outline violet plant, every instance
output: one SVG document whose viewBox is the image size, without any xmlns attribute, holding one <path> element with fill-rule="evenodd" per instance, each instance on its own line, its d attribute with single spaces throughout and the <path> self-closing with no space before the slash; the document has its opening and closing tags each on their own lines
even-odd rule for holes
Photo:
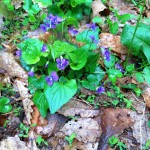
<svg viewBox="0 0 150 150">
<path fill-rule="evenodd" d="M 116 57 L 112 55 L 110 49 L 102 47 L 98 47 L 99 39 L 99 34 L 100 30 L 98 26 L 94 23 L 87 24 L 87 29 L 79 33 L 77 29 L 70 25 L 66 24 L 67 19 L 62 18 L 56 15 L 49 14 L 44 23 L 40 25 L 42 32 L 47 32 L 56 33 L 62 24 L 65 32 L 65 36 L 63 32 L 59 33 L 60 36 L 64 36 L 62 41 L 56 39 L 58 35 L 53 33 L 53 39 L 46 43 L 38 39 L 34 38 L 27 38 L 17 46 L 21 50 L 17 54 L 20 58 L 22 65 L 28 72 L 29 78 L 28 76 L 29 87 L 30 93 L 33 94 L 33 102 L 38 108 L 42 116 L 46 117 L 48 109 L 50 109 L 51 114 L 55 113 L 58 109 L 70 100 L 80 89 L 79 87 L 83 87 L 95 91 L 95 94 L 103 94 L 106 90 L 102 82 L 106 72 L 110 81 L 114 84 L 117 77 L 121 77 L 122 75 L 120 68 L 114 68 L 117 61 Z M 101 65 L 97 63 L 100 59 L 104 60 L 105 68 L 102 69 Z M 75 38 L 77 43 L 82 41 L 82 46 L 68 41 L 73 41 L 69 38 Z"/>
</svg>

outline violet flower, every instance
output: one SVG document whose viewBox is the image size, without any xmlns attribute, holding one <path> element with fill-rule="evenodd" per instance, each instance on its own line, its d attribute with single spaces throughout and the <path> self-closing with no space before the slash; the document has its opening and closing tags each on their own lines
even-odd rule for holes
<svg viewBox="0 0 150 150">
<path fill-rule="evenodd" d="M 46 44 L 45 43 L 42 47 L 41 52 L 46 52 L 47 48 Z"/>
<path fill-rule="evenodd" d="M 45 24 L 41 24 L 40 27 L 43 31 L 44 32 L 48 31 L 47 30 L 47 28 Z"/>
<path fill-rule="evenodd" d="M 46 81 L 49 86 L 52 86 L 55 81 L 58 81 L 59 78 L 56 72 L 53 72 L 50 74 L 51 75 L 46 77 Z"/>
<path fill-rule="evenodd" d="M 105 93 L 105 88 L 103 86 L 99 86 L 96 90 L 97 94 L 99 94 L 99 95 L 103 93 L 104 91 Z"/>
<path fill-rule="evenodd" d="M 60 70 L 64 70 L 69 64 L 69 61 L 66 59 L 62 57 L 61 58 L 57 58 L 56 60 L 57 64 L 57 66 Z"/>
<path fill-rule="evenodd" d="M 94 35 L 90 35 L 92 36 L 88 36 L 91 38 L 92 42 L 95 42 L 93 43 L 98 44 L 98 40 L 96 40 Z"/>
<path fill-rule="evenodd" d="M 70 27 L 68 30 L 70 35 L 71 34 L 73 36 L 77 35 L 78 33 L 78 31 L 74 28 Z"/>
<path fill-rule="evenodd" d="M 115 64 L 115 68 L 117 68 L 120 72 L 124 72 L 123 68 L 122 67 L 119 63 L 117 63 Z"/>
<path fill-rule="evenodd" d="M 28 72 L 28 75 L 32 77 L 34 76 L 34 72 L 32 70 Z"/>
<path fill-rule="evenodd" d="M 95 30 L 97 27 L 95 23 L 91 23 L 93 24 L 86 24 L 86 26 L 93 30 Z"/>
<path fill-rule="evenodd" d="M 101 47 L 102 54 L 105 60 L 110 61 L 110 58 L 111 54 L 109 50 L 108 49 L 108 48 Z"/>
<path fill-rule="evenodd" d="M 22 50 L 18 50 L 17 52 L 16 50 L 16 56 L 20 57 L 22 54 Z"/>
<path fill-rule="evenodd" d="M 63 19 L 57 16 L 55 16 L 51 14 L 46 18 L 47 19 L 43 22 L 45 23 L 40 25 L 41 29 L 45 32 L 49 29 L 52 28 L 56 28 L 56 25 L 61 23 L 63 20 Z"/>
</svg>

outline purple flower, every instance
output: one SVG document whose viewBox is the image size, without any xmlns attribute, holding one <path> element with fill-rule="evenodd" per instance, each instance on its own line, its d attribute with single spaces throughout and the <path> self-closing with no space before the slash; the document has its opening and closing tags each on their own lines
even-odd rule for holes
<svg viewBox="0 0 150 150">
<path fill-rule="evenodd" d="M 48 31 L 47 30 L 47 28 L 45 24 L 41 24 L 40 27 L 43 31 L 44 32 Z"/>
<path fill-rule="evenodd" d="M 96 91 L 98 95 L 99 93 L 99 95 L 102 94 L 104 91 L 105 93 L 105 88 L 103 86 L 99 86 Z"/>
<path fill-rule="evenodd" d="M 119 63 L 117 63 L 115 64 L 115 68 L 117 68 L 120 72 L 124 72 L 123 68 L 122 67 Z"/>
<path fill-rule="evenodd" d="M 90 35 L 92 36 L 88 36 L 91 38 L 92 42 L 95 42 L 93 43 L 98 44 L 98 40 L 96 40 L 94 35 Z"/>
<path fill-rule="evenodd" d="M 86 26 L 93 30 L 95 30 L 97 27 L 95 23 L 91 23 L 93 24 L 86 24 Z"/>
<path fill-rule="evenodd" d="M 110 57 L 111 55 L 110 50 L 109 52 L 108 48 L 101 47 L 102 54 L 105 60 L 106 59 L 108 61 L 110 61 Z"/>
<path fill-rule="evenodd" d="M 32 77 L 34 76 L 34 72 L 32 70 L 28 72 L 28 75 Z"/>
<path fill-rule="evenodd" d="M 46 29 L 55 28 L 57 27 L 55 26 L 63 21 L 63 19 L 57 16 L 55 16 L 51 14 L 46 18 L 47 19 L 43 22 L 45 23 L 40 25 L 41 29 L 45 32 L 48 30 Z"/>
<path fill-rule="evenodd" d="M 18 50 L 17 52 L 16 50 L 16 56 L 20 57 L 22 54 L 22 50 Z"/>
<path fill-rule="evenodd" d="M 78 31 L 76 29 L 72 28 L 71 26 L 68 30 L 71 35 L 74 36 L 78 34 Z"/>
<path fill-rule="evenodd" d="M 45 43 L 42 47 L 41 52 L 46 52 L 47 48 L 46 44 Z"/>
<path fill-rule="evenodd" d="M 56 72 L 53 72 L 50 74 L 51 75 L 46 77 L 46 81 L 49 86 L 52 86 L 55 81 L 58 81 L 59 78 Z"/>
<path fill-rule="evenodd" d="M 56 60 L 57 64 L 57 66 L 60 70 L 64 70 L 69 64 L 69 61 L 66 59 L 62 57 L 61 58 L 57 58 Z"/>
</svg>

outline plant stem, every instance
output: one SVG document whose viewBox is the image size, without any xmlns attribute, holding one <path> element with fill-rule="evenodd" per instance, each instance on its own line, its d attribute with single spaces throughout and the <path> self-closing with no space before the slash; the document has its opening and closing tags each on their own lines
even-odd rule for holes
<svg viewBox="0 0 150 150">
<path fill-rule="evenodd" d="M 129 57 L 131 53 L 131 49 L 134 38 L 139 25 L 141 18 L 144 8 L 145 4 L 146 4 L 146 0 L 145 1 L 144 6 L 143 6 L 141 11 L 140 12 L 140 13 L 137 24 L 136 23 L 136 27 L 134 31 L 132 39 L 130 45 L 127 55 L 126 60 L 124 64 L 124 67 L 126 67 L 129 59 Z"/>
</svg>

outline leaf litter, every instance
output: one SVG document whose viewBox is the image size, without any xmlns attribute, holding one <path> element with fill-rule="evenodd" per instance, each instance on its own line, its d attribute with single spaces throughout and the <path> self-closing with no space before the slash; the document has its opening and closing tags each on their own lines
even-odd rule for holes
<svg viewBox="0 0 150 150">
<path fill-rule="evenodd" d="M 51 115 L 49 113 L 46 119 L 42 118 L 37 108 L 31 100 L 31 96 L 32 97 L 28 91 L 27 73 L 24 70 L 18 63 L 12 53 L 2 52 L 0 54 L 0 69 L 5 70 L 3 75 L 7 74 L 11 79 L 17 77 L 14 81 L 14 85 L 18 90 L 20 94 L 23 104 L 25 115 L 25 122 L 29 125 L 33 124 L 37 124 L 37 127 L 30 129 L 29 137 L 30 139 L 27 147 L 25 142 L 22 142 L 17 135 L 13 137 L 8 137 L 4 140 L 0 142 L 0 148 L 3 150 L 23 149 L 27 150 L 33 146 L 35 150 L 38 149 L 35 142 L 35 136 L 40 135 L 46 139 L 51 146 L 53 150 L 61 149 L 70 150 L 75 150 L 79 149 L 84 150 L 103 150 L 112 149 L 108 147 L 108 139 L 113 135 L 121 135 L 124 131 L 126 129 L 132 128 L 133 136 L 140 145 L 142 147 L 150 137 L 150 133 L 147 122 L 149 111 L 145 108 L 150 106 L 149 86 L 144 89 L 144 93 L 142 93 L 143 98 L 137 97 L 131 92 L 124 93 L 127 98 L 131 100 L 136 111 L 132 111 L 128 109 L 116 108 L 108 108 L 96 109 L 91 105 L 87 105 L 86 101 L 81 101 L 76 97 L 58 110 L 57 114 Z M 115 35 L 108 33 L 101 33 L 100 36 L 101 41 L 100 46 L 110 47 L 116 55 L 127 55 L 127 49 L 121 44 L 119 35 Z M 118 9 L 119 13 L 122 14 L 126 13 L 137 14 L 137 9 L 133 6 L 127 4 L 129 3 L 121 4 L 123 3 L 115 0 L 112 4 L 111 0 L 107 5 Z M 93 1 L 92 7 L 93 11 L 93 16 L 100 16 L 100 12 L 101 12 L 108 8 L 100 1 Z M 65 140 L 65 136 L 71 136 L 72 133 L 77 133 L 74 142 L 71 148 Z M 39 33 L 40 32 L 37 31 L 29 33 L 29 37 L 38 37 L 47 42 L 48 35 L 46 35 L 39 37 Z M 12 1 L 17 10 L 21 5 L 21 3 L 16 4 L 16 1 Z M 149 12 L 146 12 L 148 17 L 149 17 Z M 97 96 L 99 101 L 101 96 Z M 91 94 L 89 90 L 89 92 L 86 96 Z M 147 7 L 149 7 L 148 2 L 147 3 Z M 73 119 L 69 119 L 70 116 Z"/>
</svg>

